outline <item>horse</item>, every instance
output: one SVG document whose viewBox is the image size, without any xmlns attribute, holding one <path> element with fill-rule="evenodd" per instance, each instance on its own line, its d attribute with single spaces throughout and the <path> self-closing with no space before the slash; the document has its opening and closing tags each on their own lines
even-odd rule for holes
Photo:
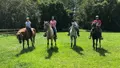
<svg viewBox="0 0 120 68">
<path fill-rule="evenodd" d="M 36 33 L 36 30 L 33 28 L 31 28 L 32 32 L 32 35 L 30 35 L 30 34 L 26 28 L 23 28 L 19 29 L 19 30 L 16 34 L 18 40 L 20 44 L 23 43 L 23 50 L 24 48 L 24 42 L 26 39 L 28 47 L 29 49 L 29 40 L 30 38 L 33 48 L 34 46 Z"/>
<path fill-rule="evenodd" d="M 101 38 L 99 28 L 97 25 L 98 24 L 93 24 L 93 30 L 91 35 L 92 37 L 93 45 L 93 49 L 97 50 L 98 42 L 99 40 L 99 45 L 101 48 Z M 95 45 L 96 45 L 96 46 L 95 47 Z"/>
<path fill-rule="evenodd" d="M 56 35 L 55 37 L 54 32 L 51 26 L 48 21 L 44 21 L 44 28 L 46 31 L 47 43 L 47 48 L 49 48 L 49 40 L 51 40 L 51 49 L 53 46 L 53 39 L 55 43 L 56 46 Z"/>
<path fill-rule="evenodd" d="M 76 27 L 77 29 L 77 27 L 73 22 L 71 27 L 70 28 L 70 32 L 69 30 L 70 34 L 71 44 L 71 48 L 73 45 L 73 39 L 74 41 L 74 46 L 76 46 L 77 33 Z"/>
</svg>

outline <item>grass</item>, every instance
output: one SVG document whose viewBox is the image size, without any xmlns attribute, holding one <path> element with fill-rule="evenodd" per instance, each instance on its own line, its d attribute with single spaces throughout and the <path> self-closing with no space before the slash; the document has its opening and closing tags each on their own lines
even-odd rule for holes
<svg viewBox="0 0 120 68">
<path fill-rule="evenodd" d="M 59 32 L 58 35 L 57 46 L 56 48 L 55 46 L 53 50 L 47 50 L 46 42 L 46 38 L 42 37 L 43 36 L 43 32 L 37 33 L 36 39 L 35 48 L 34 50 L 31 46 L 29 50 L 27 47 L 27 45 L 25 45 L 25 50 L 22 50 L 22 44 L 19 44 L 18 41 L 14 35 L 10 35 L 6 36 L 0 35 L 0 68 L 120 68 L 120 64 L 119 66 L 120 60 L 120 44 L 119 40 L 120 36 L 120 33 L 104 32 L 103 35 L 104 39 L 102 42 L 102 48 L 97 51 L 94 51 L 92 47 L 92 40 L 90 40 L 88 39 L 89 33 L 85 31 L 83 31 L 79 34 L 81 35 L 77 40 L 77 47 L 76 47 L 72 49 L 70 47 L 70 38 L 67 36 L 67 32 Z"/>
</svg>

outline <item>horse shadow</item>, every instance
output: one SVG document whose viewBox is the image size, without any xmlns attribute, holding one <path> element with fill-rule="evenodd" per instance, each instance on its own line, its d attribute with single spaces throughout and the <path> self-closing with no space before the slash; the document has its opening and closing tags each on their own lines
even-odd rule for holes
<svg viewBox="0 0 120 68">
<path fill-rule="evenodd" d="M 58 47 L 56 46 L 54 47 L 52 47 L 47 50 L 48 56 L 45 57 L 45 59 L 50 59 L 52 57 L 53 53 L 57 53 L 58 51 Z"/>
<path fill-rule="evenodd" d="M 27 53 L 32 51 L 36 48 L 32 46 L 32 47 L 22 49 L 20 52 L 21 53 L 16 54 L 16 57 L 18 57 L 23 54 L 26 53 Z"/>
<path fill-rule="evenodd" d="M 104 54 L 109 53 L 111 53 L 109 51 L 103 48 L 97 48 L 96 53 L 97 51 L 100 55 L 101 56 L 107 56 Z"/>
<path fill-rule="evenodd" d="M 73 46 L 72 50 L 76 52 L 81 55 L 85 55 L 81 52 L 84 51 L 83 48 L 80 47 L 80 46 L 74 45 L 76 46 Z"/>
</svg>

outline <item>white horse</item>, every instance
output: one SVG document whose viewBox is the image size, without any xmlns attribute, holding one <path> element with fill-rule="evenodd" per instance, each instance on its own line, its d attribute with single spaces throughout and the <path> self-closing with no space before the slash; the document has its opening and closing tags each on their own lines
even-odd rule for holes
<svg viewBox="0 0 120 68">
<path fill-rule="evenodd" d="M 53 39 L 55 43 L 56 46 L 56 38 L 54 34 L 54 32 L 48 21 L 44 21 L 44 29 L 46 30 L 47 42 L 47 48 L 49 48 L 49 40 L 51 40 L 51 47 L 53 47 Z"/>
<path fill-rule="evenodd" d="M 70 33 L 71 45 L 72 48 L 73 44 L 73 39 L 74 41 L 74 46 L 76 46 L 77 33 L 77 29 L 76 31 L 77 25 L 73 22 L 72 21 L 72 26 L 70 28 Z"/>
</svg>

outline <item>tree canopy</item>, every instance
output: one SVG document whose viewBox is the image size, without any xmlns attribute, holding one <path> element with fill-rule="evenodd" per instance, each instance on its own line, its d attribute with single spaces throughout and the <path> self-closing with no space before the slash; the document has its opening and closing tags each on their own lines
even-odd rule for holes
<svg viewBox="0 0 120 68">
<path fill-rule="evenodd" d="M 81 28 L 88 29 L 90 29 L 90 22 L 95 19 L 95 15 L 99 15 L 101 20 L 102 20 L 103 24 L 102 25 L 102 29 L 104 30 L 115 31 L 119 31 L 120 25 L 119 20 L 120 22 L 120 18 L 119 14 L 120 8 L 119 9 L 120 4 L 119 0 L 0 0 L 0 25 L 0 29 L 13 29 L 20 28 L 24 27 L 25 23 L 26 17 L 29 16 L 32 23 L 32 27 L 36 28 L 38 30 L 42 30 L 43 28 L 43 21 L 45 20 L 50 21 L 51 17 L 54 16 L 57 21 L 57 29 L 59 30 L 63 30 L 69 28 L 70 25 L 73 18 L 76 19 L 78 22 Z M 73 13 L 75 13 L 75 16 L 73 17 Z"/>
</svg>

